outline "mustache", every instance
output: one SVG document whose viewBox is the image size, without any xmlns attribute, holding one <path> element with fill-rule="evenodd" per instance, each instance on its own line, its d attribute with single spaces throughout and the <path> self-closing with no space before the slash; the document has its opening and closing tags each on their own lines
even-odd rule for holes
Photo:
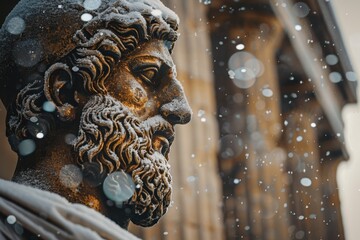
<svg viewBox="0 0 360 240">
<path fill-rule="evenodd" d="M 151 136 L 152 136 L 157 132 L 164 132 L 171 136 L 173 139 L 175 135 L 173 126 L 167 121 L 162 117 L 160 115 L 156 115 L 142 122 L 141 123 L 139 127 L 149 134 Z"/>
</svg>

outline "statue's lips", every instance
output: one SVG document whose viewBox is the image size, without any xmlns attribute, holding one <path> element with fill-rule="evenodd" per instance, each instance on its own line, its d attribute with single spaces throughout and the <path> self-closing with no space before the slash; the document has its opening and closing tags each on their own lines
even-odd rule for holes
<svg viewBox="0 0 360 240">
<path fill-rule="evenodd" d="M 170 147 L 174 139 L 174 134 L 171 128 L 169 131 L 157 131 L 153 134 L 152 141 L 153 148 L 164 156 L 167 160 L 170 149 Z"/>
</svg>

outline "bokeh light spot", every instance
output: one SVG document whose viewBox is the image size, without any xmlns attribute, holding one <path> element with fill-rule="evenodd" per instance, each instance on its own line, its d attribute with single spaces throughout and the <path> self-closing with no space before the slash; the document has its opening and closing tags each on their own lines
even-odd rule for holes
<svg viewBox="0 0 360 240">
<path fill-rule="evenodd" d="M 305 232 L 303 231 L 297 231 L 295 235 L 295 238 L 298 239 L 303 239 L 305 236 Z"/>
<path fill-rule="evenodd" d="M 262 91 L 262 95 L 266 97 L 272 97 L 273 95 L 273 91 L 272 90 L 268 88 L 264 88 Z"/>
<path fill-rule="evenodd" d="M 102 1 L 100 0 L 85 0 L 83 4 L 84 8 L 87 10 L 94 10 L 98 9 L 101 5 Z"/>
<path fill-rule="evenodd" d="M 62 185 L 68 188 L 75 188 L 79 186 L 83 179 L 83 177 L 81 169 L 77 166 L 73 164 L 69 164 L 64 166 L 63 166 L 60 171 L 59 178 Z"/>
<path fill-rule="evenodd" d="M 352 81 L 357 81 L 357 76 L 355 72 L 349 71 L 347 73 L 346 71 L 346 76 L 347 80 Z"/>
<path fill-rule="evenodd" d="M 127 174 L 123 171 L 118 171 L 113 173 L 112 173 L 105 178 L 103 185 L 103 189 L 104 193 L 107 197 L 109 199 L 115 202 L 116 203 L 121 203 L 131 198 L 135 191 L 135 185 L 130 175 Z"/>
<path fill-rule="evenodd" d="M 328 54 L 330 55 L 327 55 L 325 59 L 326 63 L 330 65 L 334 65 L 338 63 L 338 58 L 337 56 L 333 54 Z"/>
<path fill-rule="evenodd" d="M 301 31 L 302 30 L 302 26 L 300 25 L 295 25 L 295 30 L 297 31 Z"/>
<path fill-rule="evenodd" d="M 40 132 L 36 134 L 36 138 L 40 139 L 44 138 L 44 133 Z"/>
<path fill-rule="evenodd" d="M 66 143 L 66 144 L 71 145 L 72 145 L 73 141 L 77 138 L 76 137 L 74 134 L 70 133 L 65 135 L 65 139 L 64 139 Z"/>
<path fill-rule="evenodd" d="M 47 102 L 44 102 L 43 107 L 44 111 L 49 112 L 54 112 L 56 108 L 54 103 L 49 101 L 45 101 Z"/>
<path fill-rule="evenodd" d="M 303 139 L 303 137 L 301 136 L 297 136 L 296 140 L 297 142 L 301 142 Z"/>
<path fill-rule="evenodd" d="M 255 82 L 257 77 L 261 76 L 264 70 L 264 67 L 261 61 L 260 61 L 254 56 L 250 53 L 245 51 L 240 51 L 242 52 L 237 52 L 233 54 L 230 58 L 228 62 L 229 71 L 228 72 L 229 76 L 233 81 L 234 85 L 238 87 L 244 89 L 251 87 Z"/>
<path fill-rule="evenodd" d="M 14 17 L 10 19 L 6 26 L 6 30 L 10 33 L 16 35 L 18 35 L 22 33 L 25 29 L 25 22 L 22 18 L 18 17 Z"/>
<path fill-rule="evenodd" d="M 36 146 L 35 142 L 31 139 L 26 139 L 22 141 L 21 141 L 18 146 L 18 150 L 20 155 L 22 156 L 26 156 L 34 152 L 36 148 Z"/>
<path fill-rule="evenodd" d="M 300 182 L 302 186 L 303 185 L 305 187 L 309 187 L 313 184 L 312 183 L 311 179 L 304 177 L 305 178 L 301 178 Z"/>
<path fill-rule="evenodd" d="M 236 49 L 239 50 L 243 50 L 245 47 L 245 45 L 243 44 L 238 44 L 237 46 L 236 44 Z"/>
<path fill-rule="evenodd" d="M 92 15 L 88 13 L 85 13 L 81 15 L 81 19 L 82 21 L 87 22 L 91 20 L 92 20 L 93 16 Z"/>
<path fill-rule="evenodd" d="M 332 72 L 329 74 L 329 78 L 331 82 L 335 83 L 339 83 L 342 79 L 342 77 L 340 73 L 338 72 Z"/>
<path fill-rule="evenodd" d="M 16 221 L 17 221 L 15 216 L 13 215 L 9 215 L 6 220 L 8 224 L 12 225 L 16 223 Z"/>
<path fill-rule="evenodd" d="M 293 5 L 293 9 L 295 13 L 298 17 L 303 18 L 307 16 L 310 12 L 310 8 L 309 7 L 306 3 L 302 2 L 298 2 Z"/>
</svg>

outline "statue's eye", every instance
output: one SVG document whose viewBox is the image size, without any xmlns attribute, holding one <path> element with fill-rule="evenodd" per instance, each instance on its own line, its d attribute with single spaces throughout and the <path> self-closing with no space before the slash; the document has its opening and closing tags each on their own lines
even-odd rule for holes
<svg viewBox="0 0 360 240">
<path fill-rule="evenodd" d="M 157 75 L 158 75 L 159 70 L 158 68 L 154 66 L 149 66 L 151 67 L 147 67 L 140 69 L 139 69 L 136 71 L 138 76 L 143 80 L 143 81 L 156 86 L 159 84 L 159 80 Z"/>
</svg>

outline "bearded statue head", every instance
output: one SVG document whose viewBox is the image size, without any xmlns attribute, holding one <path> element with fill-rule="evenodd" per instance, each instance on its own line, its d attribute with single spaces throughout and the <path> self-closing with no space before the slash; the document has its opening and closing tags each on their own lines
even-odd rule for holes
<svg viewBox="0 0 360 240">
<path fill-rule="evenodd" d="M 126 226 L 129 219 L 136 224 L 147 226 L 154 225 L 166 211 L 171 198 L 171 176 L 169 172 L 168 154 L 174 137 L 174 125 L 188 123 L 191 117 L 191 111 L 180 83 L 176 77 L 176 69 L 170 54 L 177 39 L 178 17 L 158 0 L 52 0 L 46 1 L 22 0 L 7 17 L 0 32 L 0 96 L 7 109 L 7 135 L 13 150 L 18 153 L 19 161 L 14 180 L 63 195 L 71 201 L 83 203 L 104 213 L 122 226 Z"/>
</svg>

